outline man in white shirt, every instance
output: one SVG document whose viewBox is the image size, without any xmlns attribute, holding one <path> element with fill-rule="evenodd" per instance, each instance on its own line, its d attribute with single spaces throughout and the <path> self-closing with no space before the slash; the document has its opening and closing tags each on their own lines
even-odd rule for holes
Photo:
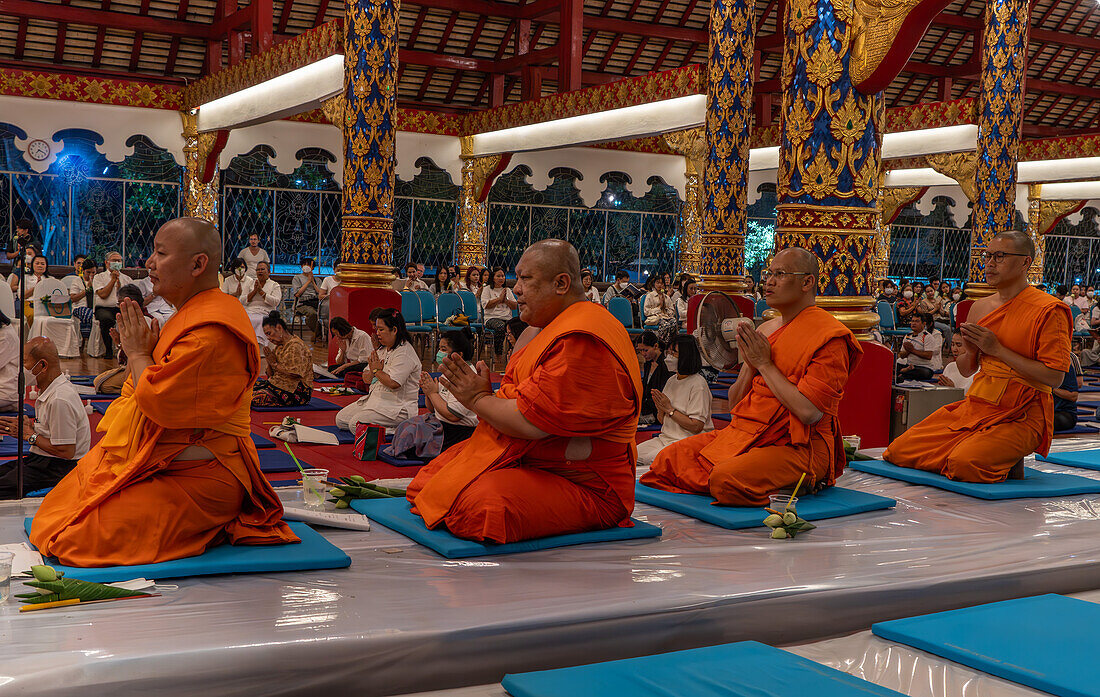
<svg viewBox="0 0 1100 697">
<path fill-rule="evenodd" d="M 118 309 L 118 289 L 133 282 L 132 278 L 122 273 L 123 263 L 121 254 L 116 251 L 108 252 L 105 261 L 106 270 L 97 274 L 93 279 L 92 286 L 96 296 L 94 300 L 94 317 L 98 321 L 101 334 L 106 351 L 106 356 L 110 358 L 114 355 L 110 330 L 114 328 Z"/>
<path fill-rule="evenodd" d="M 319 326 L 328 326 L 329 320 L 329 296 L 332 290 L 341 283 L 335 273 L 323 279 L 318 293 L 319 301 L 318 310 Z"/>
<path fill-rule="evenodd" d="M 157 320 L 160 327 L 164 327 L 165 323 L 175 314 L 175 308 L 168 303 L 165 299 L 154 292 L 152 282 L 148 276 L 146 276 L 135 283 L 141 291 L 143 298 L 143 305 L 149 315 Z"/>
<path fill-rule="evenodd" d="M 242 281 L 243 291 L 241 300 L 256 332 L 258 340 L 261 346 L 266 346 L 270 343 L 262 329 L 262 320 L 271 312 L 278 308 L 282 295 L 281 286 L 269 276 L 269 265 L 265 262 L 259 262 L 256 267 L 256 278 L 247 277 Z"/>
<path fill-rule="evenodd" d="M 932 328 L 932 315 L 924 313 L 914 313 L 910 321 L 912 333 L 904 338 L 899 355 L 899 365 L 898 378 L 905 380 L 931 380 L 934 371 L 942 368 L 942 336 L 939 331 Z"/>
<path fill-rule="evenodd" d="M 24 417 L 24 437 L 28 445 L 24 459 L 24 494 L 56 485 L 90 449 L 91 443 L 89 420 L 79 395 L 67 378 L 62 375 L 57 351 L 53 343 L 46 337 L 37 337 L 28 341 L 24 350 L 25 367 L 33 374 L 40 393 L 35 404 L 36 418 Z M 12 462 L 0 466 L 0 498 L 11 499 L 16 497 L 16 465 Z M 0 422 L 0 436 L 17 438 L 18 426 L 17 417 L 1 417 Z"/>
<path fill-rule="evenodd" d="M 397 279 L 393 284 L 394 289 L 400 291 L 405 291 L 428 290 L 429 286 L 422 280 L 423 267 L 411 262 L 405 266 L 406 274 L 405 279 Z"/>
<path fill-rule="evenodd" d="M 267 252 L 259 247 L 259 237 L 255 233 L 249 236 L 248 247 L 244 248 L 239 252 L 238 257 L 244 260 L 247 266 L 246 271 L 246 275 L 253 278 L 257 276 L 257 267 L 259 263 L 263 262 L 270 265 L 271 260 Z"/>
</svg>

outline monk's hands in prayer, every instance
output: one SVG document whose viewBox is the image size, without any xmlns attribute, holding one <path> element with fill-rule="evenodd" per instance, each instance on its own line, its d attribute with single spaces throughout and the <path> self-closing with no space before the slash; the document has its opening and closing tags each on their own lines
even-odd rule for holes
<svg viewBox="0 0 1100 697">
<path fill-rule="evenodd" d="M 661 413 L 666 414 L 671 413 L 673 407 L 670 399 L 659 390 L 655 389 L 650 391 L 654 405 Z"/>
<path fill-rule="evenodd" d="M 983 353 L 992 356 L 997 356 L 1002 347 L 994 332 L 983 326 L 973 323 L 965 323 L 960 326 L 960 330 L 963 335 L 964 341 Z"/>
<path fill-rule="evenodd" d="M 458 353 L 447 355 L 441 366 L 442 376 L 440 381 L 460 403 L 468 408 L 473 409 L 475 403 L 483 397 L 492 395 L 490 376 L 488 368 L 484 362 L 478 361 L 476 373 Z"/>
<path fill-rule="evenodd" d="M 159 325 L 156 319 L 152 320 L 151 324 L 147 323 L 139 303 L 131 299 L 127 298 L 121 301 L 117 321 L 118 334 L 120 343 L 130 361 L 137 357 L 151 357 L 159 337 Z"/>
<path fill-rule="evenodd" d="M 748 364 L 758 370 L 771 363 L 771 348 L 766 336 L 744 321 L 737 326 L 737 341 L 740 357 Z"/>
<path fill-rule="evenodd" d="M 426 395 L 433 394 L 437 394 L 439 390 L 439 386 L 435 379 L 427 372 L 422 372 L 420 376 L 419 383 L 421 391 Z"/>
</svg>

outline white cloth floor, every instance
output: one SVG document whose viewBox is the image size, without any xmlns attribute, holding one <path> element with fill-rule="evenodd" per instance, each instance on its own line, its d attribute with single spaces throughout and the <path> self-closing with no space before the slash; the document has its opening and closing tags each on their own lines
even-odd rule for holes
<svg viewBox="0 0 1100 697">
<path fill-rule="evenodd" d="M 170 581 L 180 587 L 148 601 L 20 614 L 11 601 L 0 608 L 0 618 L 11 635 L 0 675 L 22 695 L 138 694 L 154 686 L 158 695 L 189 695 L 274 694 L 389 695 L 497 683 L 506 672 L 551 668 L 749 639 L 781 646 L 802 643 L 867 629 L 872 622 L 1047 592 L 1069 593 L 1100 587 L 1100 495 L 1006 501 L 980 501 L 942 491 L 849 471 L 839 484 L 898 499 L 897 509 L 823 521 L 817 530 L 791 541 L 772 541 L 764 528 L 733 532 L 640 504 L 635 516 L 663 527 L 663 538 L 573 547 L 511 556 L 448 560 L 377 524 L 370 533 L 323 529 L 324 534 L 353 558 L 346 570 L 210 577 Z M 32 514 L 37 501 L 0 503 L 0 543 L 22 541 L 22 517 Z M 1057 441 L 1060 450 L 1100 445 L 1096 437 Z M 1037 468 L 1099 478 L 1100 474 L 1038 462 Z"/>
</svg>

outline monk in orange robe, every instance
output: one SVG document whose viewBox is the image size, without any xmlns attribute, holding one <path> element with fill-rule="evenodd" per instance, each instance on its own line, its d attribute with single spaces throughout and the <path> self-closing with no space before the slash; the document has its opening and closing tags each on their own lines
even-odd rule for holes
<svg viewBox="0 0 1100 697">
<path fill-rule="evenodd" d="M 673 492 L 712 495 L 721 506 L 766 506 L 770 494 L 794 487 L 805 473 L 804 493 L 832 485 L 846 464 L 837 412 L 849 376 L 863 352 L 851 332 L 830 314 L 814 305 L 820 266 L 816 257 L 804 248 L 788 248 L 777 253 L 764 277 L 765 300 L 781 316 L 764 322 L 757 331 L 748 322 L 738 326 L 737 343 L 743 365 L 728 395 L 732 419 L 729 427 L 683 439 L 662 449 L 641 481 L 644 485 Z"/>
<path fill-rule="evenodd" d="M 936 472 L 955 480 L 990 483 L 1023 477 L 1022 459 L 1035 451 L 1047 455 L 1053 435 L 1053 388 L 1059 387 L 1070 364 L 1072 322 L 1070 309 L 1065 303 L 1030 286 L 1026 277 L 1035 255 L 1035 245 L 1027 234 L 1013 231 L 995 235 L 982 255 L 986 280 L 997 292 L 973 303 L 967 321 L 960 328 L 965 350 L 956 360 L 962 375 L 976 375 L 963 401 L 944 406 L 893 440 L 883 457 L 887 461 L 900 466 Z"/>
<path fill-rule="evenodd" d="M 299 541 L 282 520 L 282 505 L 260 470 L 249 427 L 252 385 L 259 374 L 260 360 L 254 330 L 238 300 L 221 292 L 216 282 L 222 247 L 218 232 L 207 221 L 185 218 L 167 222 L 157 233 L 147 266 L 155 292 L 178 309 L 163 329 L 147 324 L 136 301 L 123 300 L 117 329 L 131 370 L 120 397 L 112 404 L 98 426 L 104 437 L 44 499 L 34 518 L 30 539 L 44 555 L 56 556 L 62 564 L 87 567 L 153 563 L 197 555 L 218 544 L 275 544 Z"/>
<path fill-rule="evenodd" d="M 457 353 L 447 357 L 442 366 L 442 381 L 460 402 L 476 412 L 480 421 L 471 438 L 446 450 L 419 472 L 406 492 L 409 500 L 429 528 L 444 526 L 457 537 L 499 543 L 629 525 L 634 503 L 637 423 L 642 399 L 636 353 L 623 326 L 600 304 L 586 301 L 580 279 L 580 265 L 576 250 L 566 242 L 551 239 L 536 243 L 525 251 L 517 267 L 516 295 L 523 320 L 539 330 L 514 352 L 497 393 L 491 391 L 488 369 L 481 362 L 474 373 Z"/>
</svg>

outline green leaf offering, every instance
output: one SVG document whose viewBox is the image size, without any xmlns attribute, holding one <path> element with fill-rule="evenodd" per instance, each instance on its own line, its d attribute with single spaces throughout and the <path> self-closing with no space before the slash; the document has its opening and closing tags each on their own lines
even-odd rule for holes
<svg viewBox="0 0 1100 697">
<path fill-rule="evenodd" d="M 103 584 L 76 579 L 64 578 L 62 573 L 47 565 L 35 565 L 31 570 L 36 580 L 25 582 L 25 585 L 39 589 L 39 592 L 14 595 L 25 603 L 34 604 L 56 602 L 65 600 L 78 599 L 82 602 L 128 597 L 149 595 L 148 593 L 120 588 Z"/>
<path fill-rule="evenodd" d="M 329 493 L 333 495 L 332 501 L 337 509 L 348 508 L 351 500 L 362 499 L 398 498 L 406 495 L 405 490 L 385 487 L 368 482 L 365 478 L 359 475 L 353 475 L 352 477 L 340 477 L 341 484 L 331 489 Z"/>
</svg>

